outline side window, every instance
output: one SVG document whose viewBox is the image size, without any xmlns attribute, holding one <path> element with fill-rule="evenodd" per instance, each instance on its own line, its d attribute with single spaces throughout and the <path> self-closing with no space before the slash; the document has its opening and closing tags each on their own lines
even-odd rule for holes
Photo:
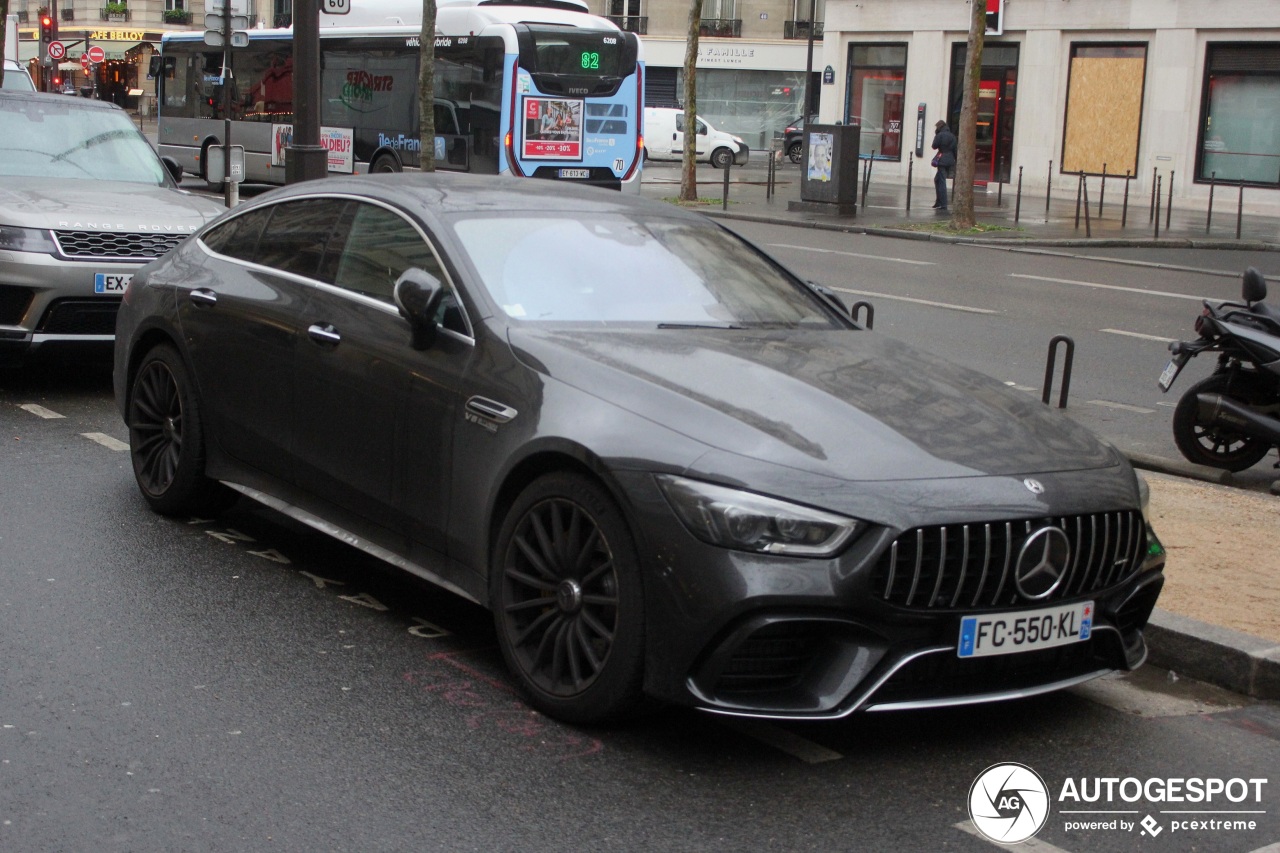
<svg viewBox="0 0 1280 853">
<path fill-rule="evenodd" d="M 217 253 L 244 261 L 255 261 L 260 237 L 264 226 L 271 212 L 271 208 L 264 207 L 233 217 L 206 232 L 200 239 L 211 250 Z"/>
<path fill-rule="evenodd" d="M 683 132 L 685 128 L 685 121 L 683 112 L 676 114 L 675 121 L 676 132 Z"/>
<path fill-rule="evenodd" d="M 279 270 L 313 278 L 331 280 L 329 276 L 320 276 L 321 264 L 327 248 L 341 248 L 330 244 L 341 213 L 348 202 L 338 199 L 306 199 L 279 203 L 270 208 L 271 216 L 260 239 L 256 262 Z"/>
<path fill-rule="evenodd" d="M 697 123 L 697 135 L 707 135 L 708 131 L 708 127 L 703 121 L 699 119 Z"/>
</svg>

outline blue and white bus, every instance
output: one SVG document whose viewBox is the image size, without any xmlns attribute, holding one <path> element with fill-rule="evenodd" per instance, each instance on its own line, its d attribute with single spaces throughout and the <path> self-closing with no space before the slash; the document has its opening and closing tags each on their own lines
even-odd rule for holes
<svg viewBox="0 0 1280 853">
<path fill-rule="evenodd" d="M 639 38 L 603 18 L 588 14 L 581 0 L 441 0 L 438 7 L 435 50 L 435 161 L 438 169 L 569 180 L 608 187 L 638 190 L 643 150 L 644 63 Z M 293 116 L 293 46 L 291 29 L 249 30 L 249 46 L 233 50 L 230 68 L 223 68 L 223 50 L 205 45 L 202 32 L 165 34 L 157 66 L 159 150 L 204 179 L 207 149 L 222 143 L 225 130 L 224 85 L 232 86 L 231 143 L 244 146 L 246 182 L 285 182 L 285 150 L 291 142 Z M 418 167 L 420 142 L 418 85 L 420 23 L 392 16 L 364 26 L 347 26 L 341 17 L 321 15 L 321 135 L 331 173 L 395 172 Z"/>
</svg>

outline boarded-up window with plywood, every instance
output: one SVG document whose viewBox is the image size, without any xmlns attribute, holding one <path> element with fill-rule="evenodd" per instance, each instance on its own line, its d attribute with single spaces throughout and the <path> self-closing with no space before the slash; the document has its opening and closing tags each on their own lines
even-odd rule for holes
<svg viewBox="0 0 1280 853">
<path fill-rule="evenodd" d="M 1145 73 L 1146 45 L 1072 45 L 1072 51 L 1062 163 L 1063 172 L 1099 174 L 1105 169 L 1110 174 L 1136 173 Z"/>
</svg>

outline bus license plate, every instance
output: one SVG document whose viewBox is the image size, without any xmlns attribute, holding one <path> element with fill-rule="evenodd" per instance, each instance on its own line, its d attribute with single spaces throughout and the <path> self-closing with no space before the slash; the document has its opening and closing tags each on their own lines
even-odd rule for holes
<svg viewBox="0 0 1280 853">
<path fill-rule="evenodd" d="M 1050 608 L 966 617 L 962 619 L 959 635 L 958 656 L 963 658 L 1002 655 L 1055 647 L 1088 640 L 1091 634 L 1094 605 L 1091 601 Z"/>
<path fill-rule="evenodd" d="M 578 168 L 562 168 L 558 170 L 558 178 L 567 179 L 585 179 L 589 178 L 590 173 L 588 169 Z"/>
</svg>

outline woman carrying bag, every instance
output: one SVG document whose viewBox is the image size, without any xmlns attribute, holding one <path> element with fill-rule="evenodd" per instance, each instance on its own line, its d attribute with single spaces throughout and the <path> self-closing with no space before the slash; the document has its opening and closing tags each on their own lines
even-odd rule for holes
<svg viewBox="0 0 1280 853">
<path fill-rule="evenodd" d="M 947 181 L 954 173 L 957 155 L 957 137 L 949 128 L 945 120 L 938 120 L 935 126 L 935 135 L 931 147 L 937 151 L 931 163 L 936 169 L 934 180 L 936 199 L 933 208 L 945 211 L 948 209 L 947 188 Z"/>
</svg>

